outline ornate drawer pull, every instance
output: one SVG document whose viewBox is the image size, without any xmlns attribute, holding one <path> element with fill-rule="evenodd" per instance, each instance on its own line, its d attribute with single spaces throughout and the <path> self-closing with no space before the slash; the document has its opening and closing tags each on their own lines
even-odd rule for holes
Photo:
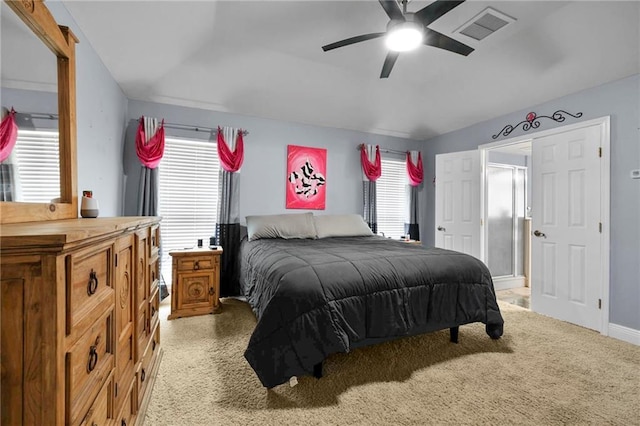
<svg viewBox="0 0 640 426">
<path fill-rule="evenodd" d="M 144 382 L 146 377 L 146 372 L 144 368 L 143 368 L 141 372 L 141 382 Z"/>
<path fill-rule="evenodd" d="M 126 419 L 122 419 L 121 422 L 121 426 L 127 426 L 127 424 Z"/>
<path fill-rule="evenodd" d="M 87 294 L 90 296 L 96 293 L 98 286 L 98 280 L 97 275 L 93 269 L 92 269 L 89 276 L 89 280 L 87 288 Z"/>
<path fill-rule="evenodd" d="M 156 341 L 154 338 L 152 341 L 152 351 L 155 351 L 156 345 Z"/>
<path fill-rule="evenodd" d="M 151 308 L 151 315 L 152 317 L 155 316 L 156 312 L 155 306 L 152 305 Z"/>
<path fill-rule="evenodd" d="M 93 345 L 90 347 L 90 351 L 89 356 L 87 367 L 87 372 L 90 373 L 94 370 L 97 364 L 98 360 L 97 346 Z"/>
<path fill-rule="evenodd" d="M 214 288 L 212 287 L 210 287 L 209 291 L 209 295 L 214 295 Z"/>
<path fill-rule="evenodd" d="M 196 270 L 200 269 L 199 268 L 199 261 L 195 261 L 193 269 Z"/>
</svg>

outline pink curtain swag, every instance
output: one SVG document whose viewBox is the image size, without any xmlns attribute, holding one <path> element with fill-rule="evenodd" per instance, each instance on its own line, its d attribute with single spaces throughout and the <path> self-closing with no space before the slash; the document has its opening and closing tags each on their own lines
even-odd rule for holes
<svg viewBox="0 0 640 426">
<path fill-rule="evenodd" d="M 143 165 L 151 169 L 155 169 L 159 164 L 163 156 L 165 143 L 165 139 L 164 118 L 162 121 L 160 126 L 154 135 L 149 138 L 148 142 L 146 142 L 146 138 L 144 124 L 144 117 L 141 117 L 136 135 L 136 150 L 138 157 Z"/>
<path fill-rule="evenodd" d="M 423 180 L 423 164 L 421 154 L 422 153 L 418 152 L 417 166 L 413 164 L 411 156 L 411 152 L 407 152 L 406 165 L 407 163 L 407 171 L 410 185 L 417 186 L 421 184 Z"/>
<path fill-rule="evenodd" d="M 362 144 L 361 147 L 361 159 L 362 169 L 364 173 L 368 180 L 375 182 L 381 175 L 381 160 L 379 148 L 376 144 L 375 164 L 370 161 L 368 156 L 367 151 L 366 145 Z"/>
<path fill-rule="evenodd" d="M 231 173 L 237 172 L 242 165 L 244 156 L 243 139 L 243 133 L 242 129 L 238 129 L 237 133 L 235 150 L 232 152 L 227 143 L 225 143 L 222 129 L 218 125 L 217 140 L 217 147 L 219 159 L 224 170 Z"/>
<path fill-rule="evenodd" d="M 11 110 L 0 124 L 0 162 L 2 162 L 9 157 L 14 147 L 17 140 L 18 127 L 15 121 L 15 111 L 12 107 Z"/>
</svg>

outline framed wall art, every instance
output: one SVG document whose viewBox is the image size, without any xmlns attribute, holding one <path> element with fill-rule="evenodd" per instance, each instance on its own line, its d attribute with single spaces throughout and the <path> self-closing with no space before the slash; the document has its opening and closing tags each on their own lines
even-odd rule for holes
<svg viewBox="0 0 640 426">
<path fill-rule="evenodd" d="M 301 209 L 324 210 L 326 201 L 326 149 L 307 147 L 292 145 L 287 145 L 286 209 Z"/>
</svg>

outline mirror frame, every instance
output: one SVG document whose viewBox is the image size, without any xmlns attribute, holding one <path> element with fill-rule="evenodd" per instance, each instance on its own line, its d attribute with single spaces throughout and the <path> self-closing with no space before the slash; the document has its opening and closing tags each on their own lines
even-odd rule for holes
<svg viewBox="0 0 640 426">
<path fill-rule="evenodd" d="M 75 60 L 75 44 L 79 41 L 68 27 L 58 25 L 43 0 L 4 0 L 7 4 L 37 36 L 57 56 L 58 103 L 60 158 L 60 202 L 48 203 L 0 202 L 0 223 L 9 223 L 67 219 L 78 217 L 77 170 L 76 87 Z"/>
</svg>

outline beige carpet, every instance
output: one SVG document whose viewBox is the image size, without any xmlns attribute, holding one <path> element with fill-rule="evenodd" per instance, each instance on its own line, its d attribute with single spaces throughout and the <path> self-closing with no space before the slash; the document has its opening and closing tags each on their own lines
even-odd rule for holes
<svg viewBox="0 0 640 426">
<path fill-rule="evenodd" d="M 267 392 L 242 356 L 256 320 L 248 304 L 224 298 L 222 314 L 165 321 L 171 309 L 165 300 L 161 306 L 161 338 L 164 354 L 144 425 L 272 425 L 286 424 L 305 425 L 324 424 L 357 425 L 490 424 L 494 425 L 515 424 L 548 425 L 557 424 L 640 425 L 640 348 L 585 329 L 535 314 L 513 305 L 500 304 L 505 320 L 505 336 L 495 342 L 485 334 L 483 324 L 461 326 L 459 345 L 449 343 L 447 331 L 409 338 L 331 356 L 325 363 L 325 378 L 301 377 L 297 386 L 281 385 Z"/>
</svg>

